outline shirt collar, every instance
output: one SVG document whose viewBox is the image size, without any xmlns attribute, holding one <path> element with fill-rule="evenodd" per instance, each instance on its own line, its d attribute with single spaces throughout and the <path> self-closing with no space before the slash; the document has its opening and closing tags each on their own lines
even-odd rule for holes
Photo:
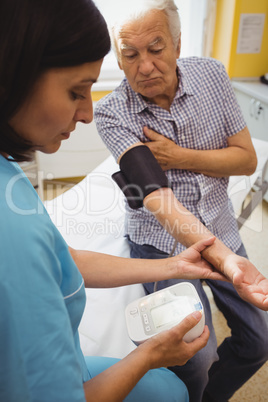
<svg viewBox="0 0 268 402">
<path fill-rule="evenodd" d="M 175 99 L 181 97 L 186 94 L 187 95 L 194 95 L 196 92 L 194 87 L 189 79 L 188 79 L 186 70 L 185 69 L 179 59 L 177 63 L 177 68 L 178 82 L 179 82 L 177 91 L 175 97 Z"/>
<path fill-rule="evenodd" d="M 148 104 L 147 103 L 140 94 L 134 91 L 131 87 L 129 83 L 125 77 L 125 82 L 128 94 L 128 105 L 130 113 L 136 114 L 141 112 L 147 108 L 148 108 Z"/>
</svg>

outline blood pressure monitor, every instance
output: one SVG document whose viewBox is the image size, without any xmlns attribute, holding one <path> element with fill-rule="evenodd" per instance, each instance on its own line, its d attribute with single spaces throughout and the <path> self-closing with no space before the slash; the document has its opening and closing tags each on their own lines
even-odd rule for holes
<svg viewBox="0 0 268 402">
<path fill-rule="evenodd" d="M 185 334 L 183 341 L 190 342 L 203 333 L 205 322 L 205 318 L 202 304 L 198 294 L 194 286 L 191 283 L 183 282 L 158 291 L 154 293 L 134 301 L 126 307 L 125 312 L 127 327 L 129 336 L 135 344 L 139 344 L 160 332 L 171 328 L 179 323 L 188 315 L 196 311 L 201 311 L 202 317 L 195 327 Z"/>
</svg>

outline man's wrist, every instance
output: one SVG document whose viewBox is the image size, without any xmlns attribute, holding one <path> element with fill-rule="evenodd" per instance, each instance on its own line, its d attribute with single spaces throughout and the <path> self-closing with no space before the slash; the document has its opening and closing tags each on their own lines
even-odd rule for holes
<svg viewBox="0 0 268 402">
<path fill-rule="evenodd" d="M 214 243 L 210 246 L 205 249 L 202 253 L 203 258 L 204 258 L 210 263 L 220 272 L 228 276 L 228 273 L 224 271 L 226 271 L 225 263 L 225 259 L 230 255 L 234 254 L 233 252 L 218 239 L 216 239 Z"/>
</svg>

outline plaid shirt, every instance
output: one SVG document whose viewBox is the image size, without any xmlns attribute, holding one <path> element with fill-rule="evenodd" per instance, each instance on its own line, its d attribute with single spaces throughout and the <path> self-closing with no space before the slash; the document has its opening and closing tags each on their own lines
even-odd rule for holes
<svg viewBox="0 0 268 402">
<path fill-rule="evenodd" d="M 227 147 L 227 138 L 241 131 L 246 125 L 238 105 L 227 74 L 223 65 L 218 61 L 208 58 L 193 58 L 178 59 L 178 74 L 179 82 L 178 89 L 169 112 L 155 104 L 145 101 L 141 95 L 134 92 L 125 78 L 118 88 L 98 102 L 95 108 L 94 118 L 100 135 L 112 154 L 117 159 L 130 146 L 140 141 L 144 142 L 148 141 L 143 132 L 143 127 L 147 126 L 170 139 L 181 147 L 203 150 L 221 149 Z M 241 246 L 241 239 L 239 235 L 232 205 L 227 195 L 228 178 L 224 177 L 216 178 L 180 169 L 171 169 L 166 172 L 176 198 L 193 214 L 216 236 L 235 252 Z M 131 240 L 138 244 L 149 244 L 167 253 L 171 251 L 174 240 L 158 222 L 151 213 L 144 208 L 133 210 L 126 205 L 126 214 L 125 229 Z M 185 247 L 179 244 L 175 253 L 181 252 Z"/>
</svg>

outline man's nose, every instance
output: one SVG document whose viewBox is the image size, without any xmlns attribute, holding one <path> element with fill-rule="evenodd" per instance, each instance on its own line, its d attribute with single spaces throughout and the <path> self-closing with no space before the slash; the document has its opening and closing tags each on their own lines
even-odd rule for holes
<svg viewBox="0 0 268 402">
<path fill-rule="evenodd" d="M 140 59 L 139 68 L 140 73 L 147 76 L 151 74 L 154 69 L 154 65 L 153 62 L 149 56 L 145 56 Z"/>
</svg>

